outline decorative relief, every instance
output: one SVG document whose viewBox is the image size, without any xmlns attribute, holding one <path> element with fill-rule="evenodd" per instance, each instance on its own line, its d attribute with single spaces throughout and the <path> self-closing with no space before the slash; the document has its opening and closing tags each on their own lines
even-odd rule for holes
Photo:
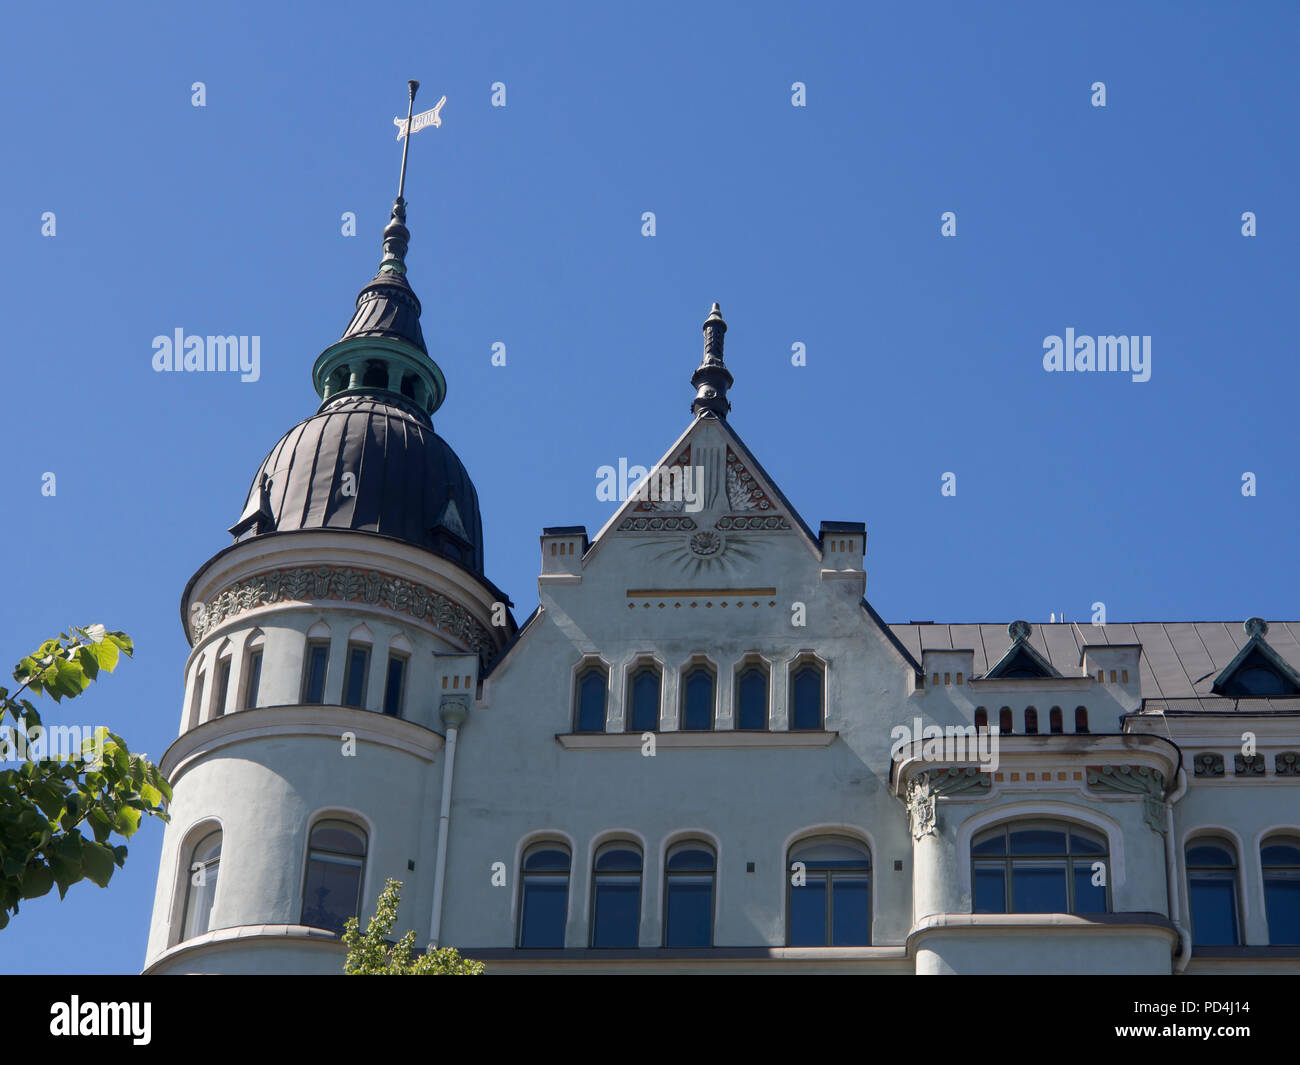
<svg viewBox="0 0 1300 1065">
<path fill-rule="evenodd" d="M 1193 760 L 1195 777 L 1220 777 L 1224 775 L 1224 759 L 1222 754 L 1211 752 L 1203 752 L 1195 755 Z"/>
<path fill-rule="evenodd" d="M 333 600 L 376 604 L 429 622 L 471 648 L 485 664 L 494 656 L 497 647 L 488 629 L 463 607 L 432 589 L 376 571 L 363 571 L 341 567 L 304 568 L 277 570 L 236 583 L 204 603 L 197 604 L 191 615 L 191 628 L 196 641 L 226 620 L 256 607 L 283 602 Z"/>
<path fill-rule="evenodd" d="M 1275 758 L 1275 775 L 1281 777 L 1293 777 L 1300 776 L 1300 752 L 1287 751 L 1278 753 Z"/>
<path fill-rule="evenodd" d="M 668 531 L 695 530 L 697 526 L 693 519 L 686 517 L 627 517 L 618 527 L 618 531 Z"/>
<path fill-rule="evenodd" d="M 911 833 L 915 840 L 934 834 L 937 826 L 937 796 L 942 795 L 952 795 L 973 790 L 987 790 L 991 785 L 989 775 L 976 767 L 943 768 L 919 774 L 909 782 L 906 797 Z"/>
<path fill-rule="evenodd" d="M 673 463 L 650 470 L 648 478 L 662 478 L 656 488 L 658 492 L 664 491 L 671 482 L 667 471 L 671 468 L 680 469 L 682 478 L 693 475 L 689 472 L 691 450 L 689 444 Z M 633 513 L 650 512 L 681 512 L 685 505 L 685 499 L 656 499 L 646 498 L 638 502 L 633 508 Z M 678 485 L 684 481 L 676 481 Z M 649 484 L 648 480 L 644 483 Z"/>
<path fill-rule="evenodd" d="M 700 556 L 708 556 L 716 553 L 724 547 L 723 538 L 716 533 L 708 531 L 703 531 L 695 534 L 690 541 L 690 548 L 693 553 Z"/>
<path fill-rule="evenodd" d="M 715 524 L 715 528 L 724 531 L 733 530 L 748 531 L 790 529 L 789 523 L 782 515 L 764 517 L 723 516 Z"/>
<path fill-rule="evenodd" d="M 767 511 L 774 509 L 772 504 L 754 478 L 742 464 L 732 450 L 728 447 L 726 458 L 726 484 L 729 508 L 736 512 Z"/>
<path fill-rule="evenodd" d="M 1144 799 L 1144 816 L 1147 823 L 1154 831 L 1163 835 L 1166 830 L 1163 802 L 1165 791 L 1165 782 L 1162 774 L 1150 767 L 1125 765 L 1087 766 L 1087 785 L 1103 790 L 1142 795 Z"/>
<path fill-rule="evenodd" d="M 1234 771 L 1237 776 L 1265 776 L 1265 758 L 1263 754 L 1257 753 L 1251 756 L 1246 756 L 1239 753 L 1234 756 Z"/>
</svg>

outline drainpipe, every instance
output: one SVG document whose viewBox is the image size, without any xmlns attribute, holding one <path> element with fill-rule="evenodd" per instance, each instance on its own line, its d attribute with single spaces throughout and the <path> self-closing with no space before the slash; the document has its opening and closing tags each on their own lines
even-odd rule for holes
<svg viewBox="0 0 1300 1065">
<path fill-rule="evenodd" d="M 1180 888 L 1178 849 L 1175 839 L 1173 809 L 1174 805 L 1187 792 L 1187 775 L 1180 764 L 1176 777 L 1176 786 L 1166 797 L 1166 858 L 1170 916 L 1179 934 L 1180 952 L 1174 971 L 1179 974 L 1185 969 L 1190 960 L 1192 945 L 1190 931 L 1181 921 Z"/>
<path fill-rule="evenodd" d="M 447 697 L 440 706 L 440 717 L 446 731 L 445 740 L 445 754 L 438 828 L 436 860 L 434 876 L 434 889 L 428 949 L 433 950 L 439 947 L 444 889 L 453 776 L 458 732 L 468 716 L 468 701 L 463 697 Z"/>
</svg>

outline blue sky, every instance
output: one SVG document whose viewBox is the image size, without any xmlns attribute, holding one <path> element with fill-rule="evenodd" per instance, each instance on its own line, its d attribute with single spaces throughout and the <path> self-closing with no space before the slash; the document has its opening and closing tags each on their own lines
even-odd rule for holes
<svg viewBox="0 0 1300 1065">
<path fill-rule="evenodd" d="M 156 759 L 177 734 L 186 650 L 177 604 L 188 577 L 225 544 L 257 465 L 284 431 L 316 408 L 310 365 L 346 326 L 356 292 L 373 274 L 401 160 L 394 127 L 410 76 L 423 82 L 417 110 L 447 94 L 443 127 L 414 137 L 408 178 L 409 276 L 424 305 L 423 333 L 450 386 L 434 425 L 464 459 L 481 495 L 488 576 L 513 598 L 520 621 L 536 605 L 537 537 L 543 525 L 602 525 L 614 506 L 595 497 L 598 466 L 654 462 L 685 427 L 709 303 L 724 308 L 735 427 L 807 521 L 860 520 L 868 524 L 868 598 L 887 620 L 1083 620 L 1103 600 L 1110 621 L 1296 618 L 1297 170 L 1299 9 L 1290 4 L 697 4 L 303 5 L 28 5 L 10 13 L 0 82 L 6 106 L 6 165 L 0 172 L 0 285 L 7 307 L 3 555 L 10 561 L 0 641 L 11 662 L 68 624 L 103 622 L 133 635 L 138 656 L 50 720 L 107 724 Z M 143 828 L 111 885 L 29 902 L 0 937 L 0 972 L 135 972 L 142 966 L 162 829 Z M 186 332 L 261 336 L 261 380 L 152 372 L 152 337 Z M 1044 372 L 1043 339 L 1066 332 L 1151 336 L 1152 378 Z M 342 212 L 356 212 L 358 236 L 340 235 Z M 940 236 L 942 212 L 956 212 L 957 236 Z M 957 474 L 957 496 L 940 495 L 943 473 Z M 1258 236 L 1241 235 L 1244 211 L 1256 213 Z M 805 83 L 807 107 L 791 106 L 792 83 Z M 206 107 L 191 106 L 193 82 L 206 83 Z M 1091 106 L 1093 82 L 1106 83 L 1106 107 Z M 656 236 L 641 236 L 643 211 L 656 213 Z M 806 344 L 807 366 L 791 366 L 792 344 Z M 491 366 L 493 343 L 506 344 L 507 366 Z M 506 107 L 490 106 L 496 81 L 506 83 Z M 41 495 L 43 473 L 56 473 L 57 495 Z M 1242 496 L 1242 473 L 1256 474 L 1257 495 Z M 55 212 L 56 236 L 40 234 L 45 211 Z"/>
</svg>

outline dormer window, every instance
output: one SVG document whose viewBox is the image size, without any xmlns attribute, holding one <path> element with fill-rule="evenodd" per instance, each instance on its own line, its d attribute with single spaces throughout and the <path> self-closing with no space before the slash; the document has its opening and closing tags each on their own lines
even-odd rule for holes
<svg viewBox="0 0 1300 1065">
<path fill-rule="evenodd" d="M 1248 640 L 1232 661 L 1215 679 L 1212 688 L 1213 694 L 1238 698 L 1287 697 L 1300 695 L 1300 674 L 1273 649 L 1265 639 L 1268 629 L 1268 624 L 1259 618 L 1251 618 L 1244 625 Z"/>
</svg>

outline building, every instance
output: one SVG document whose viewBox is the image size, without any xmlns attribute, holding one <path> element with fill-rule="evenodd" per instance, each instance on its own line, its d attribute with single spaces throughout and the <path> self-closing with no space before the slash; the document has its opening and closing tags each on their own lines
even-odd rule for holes
<svg viewBox="0 0 1300 1065">
<path fill-rule="evenodd" d="M 490 972 L 1300 972 L 1300 623 L 887 624 L 864 599 L 866 527 L 858 521 L 805 522 L 732 427 L 720 307 L 707 317 L 690 421 L 645 484 L 593 538 L 580 526 L 542 530 L 538 610 L 520 627 L 485 571 L 477 494 L 467 471 L 431 422 L 447 390 L 420 332 L 420 304 L 406 279 L 405 201 L 399 196 L 384 234 L 383 259 L 342 336 L 312 368 L 321 408 L 281 438 L 256 473 L 229 545 L 206 561 L 185 588 L 180 611 L 191 646 L 179 737 L 160 762 L 176 793 L 164 840 L 146 972 L 340 972 L 344 952 L 336 934 L 346 916 L 368 916 L 387 877 L 404 881 L 399 929 L 486 961 Z"/>
</svg>

